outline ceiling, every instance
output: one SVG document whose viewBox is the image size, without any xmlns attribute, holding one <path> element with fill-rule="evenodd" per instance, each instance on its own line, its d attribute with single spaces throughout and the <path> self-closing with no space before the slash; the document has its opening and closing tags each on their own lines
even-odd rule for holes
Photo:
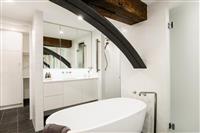
<svg viewBox="0 0 200 133">
<path fill-rule="evenodd" d="M 1 11 L 1 17 L 9 19 L 13 19 L 18 21 L 22 21 L 27 23 L 31 23 L 32 21 L 33 15 L 36 10 L 42 11 L 44 16 L 43 15 L 44 21 L 46 21 L 64 25 L 70 26 L 78 28 L 92 31 L 96 29 L 95 28 L 84 20 L 78 20 L 76 15 L 65 9 L 59 6 L 54 4 L 48 0 L 1 0 L 1 4 L 0 8 L 2 8 Z M 146 3 L 148 5 L 152 3 L 159 0 L 141 0 Z M 111 20 L 112 22 L 116 22 L 114 20 L 108 19 Z M 74 37 L 69 37 L 72 38 Z"/>
<path fill-rule="evenodd" d="M 79 39 L 84 36 L 88 36 L 86 37 L 90 36 L 91 39 L 91 32 L 89 31 L 82 30 L 69 27 L 56 25 L 57 24 L 45 23 L 44 24 L 44 36 L 56 38 L 60 38 L 70 40 L 74 40 Z"/>
<path fill-rule="evenodd" d="M 83 20 L 78 20 L 76 15 L 75 15 L 69 11 L 58 6 L 47 0 L 2 0 L 4 1 L 0 3 L 2 8 L 1 11 L 1 17 L 6 18 L 12 19 L 29 23 L 33 22 L 32 21 L 33 15 L 36 10 L 42 11 L 44 16 L 44 21 L 49 21 L 51 22 L 69 26 L 76 27 L 82 29 L 90 30 L 91 31 L 95 29 L 95 28 L 88 23 Z"/>
</svg>

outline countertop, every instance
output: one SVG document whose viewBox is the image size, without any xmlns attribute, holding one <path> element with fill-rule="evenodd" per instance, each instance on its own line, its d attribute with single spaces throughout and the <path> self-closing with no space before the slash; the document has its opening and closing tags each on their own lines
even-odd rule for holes
<svg viewBox="0 0 200 133">
<path fill-rule="evenodd" d="M 96 76 L 93 76 L 89 77 L 80 77 L 72 78 L 68 78 L 54 79 L 49 78 L 51 79 L 43 79 L 43 83 L 47 83 L 56 82 L 65 82 L 72 81 L 85 80 L 98 79 L 98 77 Z"/>
</svg>

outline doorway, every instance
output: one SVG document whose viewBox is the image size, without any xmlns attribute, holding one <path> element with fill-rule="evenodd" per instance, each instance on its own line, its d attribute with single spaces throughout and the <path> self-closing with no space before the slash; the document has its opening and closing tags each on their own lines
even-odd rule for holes
<svg viewBox="0 0 200 133">
<path fill-rule="evenodd" d="M 23 75 L 23 101 L 24 105 L 29 105 L 30 92 L 29 85 L 29 34 L 27 33 L 23 33 L 23 52 L 22 61 L 23 71 L 22 69 Z"/>
</svg>

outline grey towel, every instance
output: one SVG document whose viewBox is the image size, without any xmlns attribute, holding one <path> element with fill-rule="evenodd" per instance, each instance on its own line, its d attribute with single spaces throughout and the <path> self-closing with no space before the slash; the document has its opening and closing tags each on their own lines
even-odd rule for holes
<svg viewBox="0 0 200 133">
<path fill-rule="evenodd" d="M 44 133 L 66 133 L 71 130 L 68 128 L 68 127 L 60 125 L 52 124 L 47 124 L 44 129 L 43 132 Z"/>
</svg>

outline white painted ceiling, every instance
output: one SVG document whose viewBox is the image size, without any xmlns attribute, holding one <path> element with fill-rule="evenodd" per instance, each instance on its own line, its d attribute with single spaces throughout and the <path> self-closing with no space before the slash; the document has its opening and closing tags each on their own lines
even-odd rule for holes
<svg viewBox="0 0 200 133">
<path fill-rule="evenodd" d="M 154 2 L 157 2 L 159 0 L 140 0 L 143 2 L 147 4 L 148 5 L 149 5 Z M 168 0 L 164 0 L 166 1 Z"/>
<path fill-rule="evenodd" d="M 6 18 L 12 19 L 29 23 L 33 22 L 32 21 L 33 15 L 36 10 L 42 11 L 44 14 L 44 21 L 47 21 L 59 24 L 65 25 L 82 29 L 90 30 L 91 31 L 95 30 L 95 28 L 85 21 L 83 20 L 81 21 L 77 19 L 77 15 L 76 15 L 65 9 L 55 4 L 54 4 L 48 0 L 0 0 L 2 5 L 0 7 L 2 7 L 1 12 L 1 17 Z M 75 32 L 71 31 L 72 32 L 65 32 L 65 38 L 75 38 L 75 36 L 79 36 Z M 58 30 L 57 30 L 53 32 L 49 27 L 48 32 L 51 34 L 48 36 L 56 37 L 58 32 Z M 143 1 L 148 4 L 148 5 L 152 3 L 152 1 L 155 2 L 155 0 L 141 0 Z M 116 23 L 118 23 L 119 22 L 109 19 L 111 21 L 115 24 Z M 125 24 L 123 24 L 122 27 L 127 26 L 129 26 Z M 71 33 L 71 35 L 66 35 L 69 33 Z M 79 33 L 82 34 L 86 34 L 84 33 Z M 51 31 L 52 33 L 49 32 Z"/>
<path fill-rule="evenodd" d="M 71 40 L 75 40 L 80 38 L 84 36 L 90 36 L 91 38 L 91 32 L 89 31 L 82 30 L 69 27 L 62 26 L 49 23 L 44 23 L 44 36 L 56 38 L 59 38 Z M 62 31 L 62 34 L 59 33 Z"/>
<path fill-rule="evenodd" d="M 95 28 L 88 23 L 83 20 L 81 21 L 77 19 L 77 15 L 76 15 L 65 9 L 47 0 L 4 0 L 2 1 L 0 3 L 2 8 L 1 11 L 1 18 L 6 18 L 13 19 L 30 23 L 32 22 L 33 15 L 36 10 L 42 11 L 44 14 L 44 21 L 49 21 L 51 22 L 69 26 L 75 27 L 88 30 L 94 30 Z"/>
</svg>

